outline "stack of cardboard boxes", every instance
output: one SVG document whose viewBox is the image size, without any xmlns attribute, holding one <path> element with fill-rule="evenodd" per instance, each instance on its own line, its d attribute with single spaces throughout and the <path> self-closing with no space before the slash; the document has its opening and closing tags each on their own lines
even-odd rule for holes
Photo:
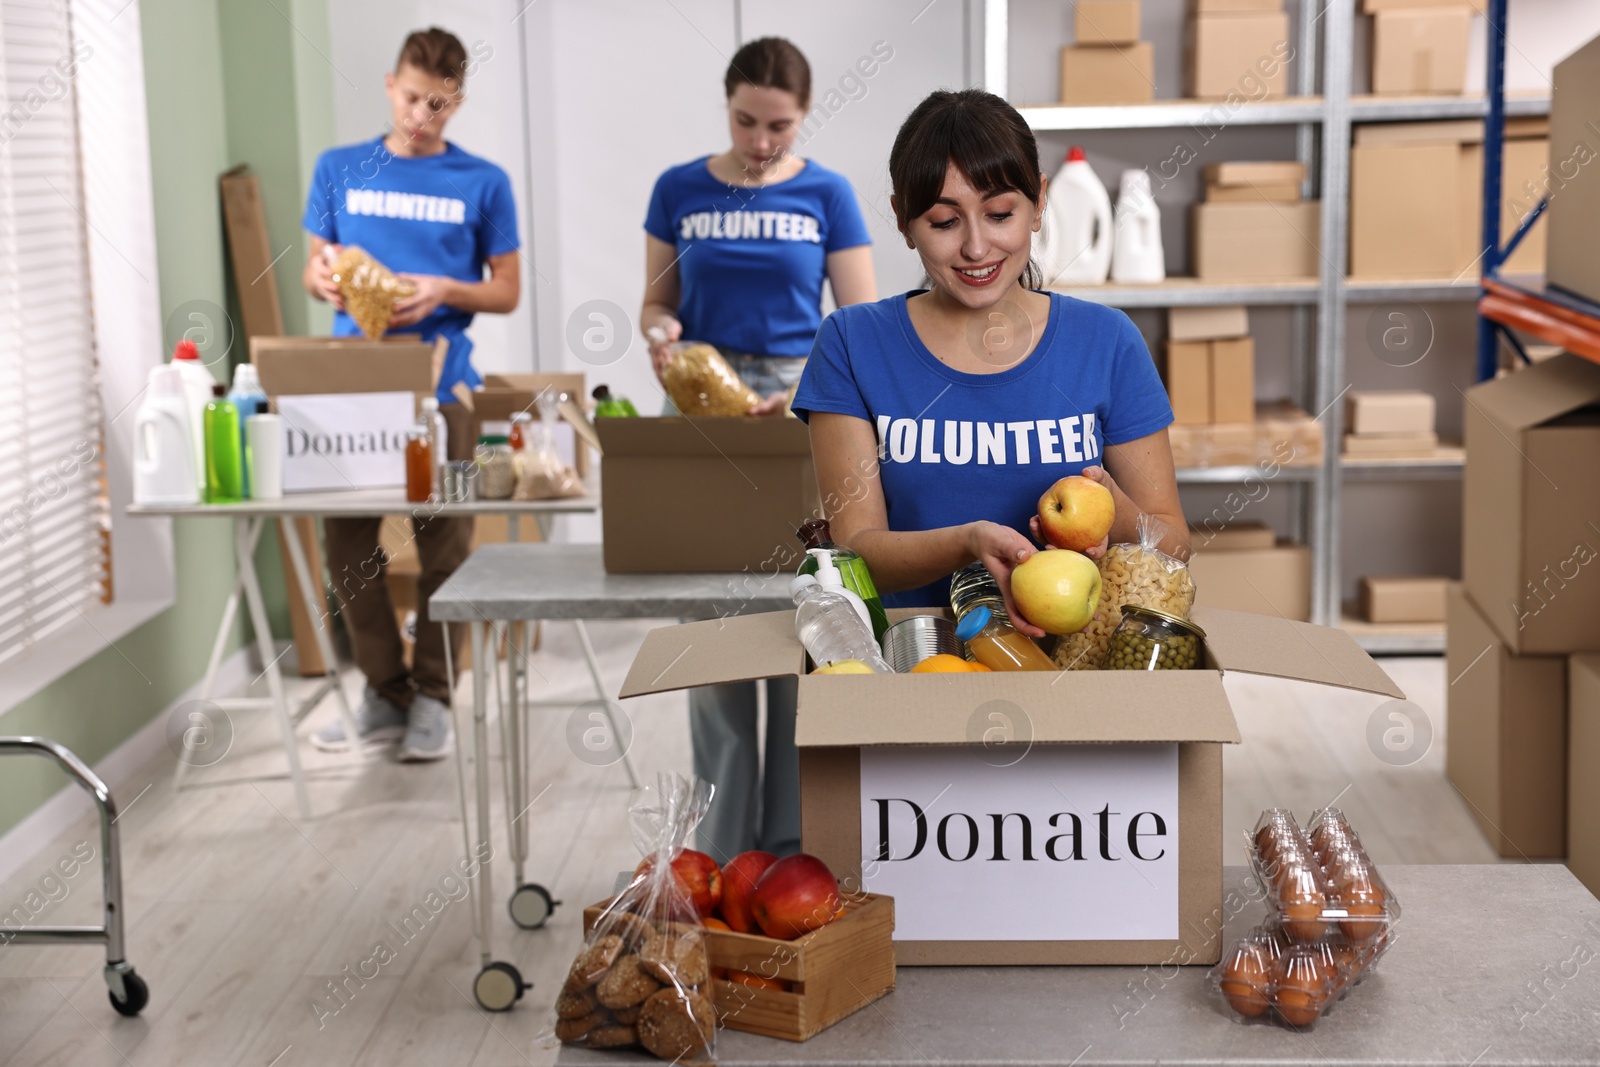
<svg viewBox="0 0 1600 1067">
<path fill-rule="evenodd" d="M 1371 91 L 1375 94 L 1461 94 L 1464 90 L 1469 54 L 1469 37 L 1473 13 L 1482 13 L 1485 0 L 1364 0 L 1363 11 L 1373 16 L 1371 59 Z"/>
<path fill-rule="evenodd" d="M 1430 457 L 1438 450 L 1435 397 L 1423 391 L 1352 391 L 1346 394 L 1346 433 L 1343 444 L 1343 456 L 1348 459 L 1410 459 Z"/>
<path fill-rule="evenodd" d="M 1153 49 L 1150 42 L 1140 40 L 1140 0 L 1077 0 L 1074 6 L 1075 44 L 1061 50 L 1061 104 L 1123 104 L 1153 100 L 1155 83 Z"/>
<path fill-rule="evenodd" d="M 1600 366 L 1564 354 L 1468 391 L 1465 436 L 1463 583 L 1450 588 L 1447 625 L 1448 774 L 1493 845 L 1504 856 L 1528 859 L 1562 857 L 1591 890 L 1600 893 L 1600 669 L 1600 464 Z"/>
<path fill-rule="evenodd" d="M 1595 122 L 1595 102 L 1600 99 L 1600 38 L 1593 39 L 1557 65 L 1553 74 L 1548 166 L 1539 192 L 1549 191 L 1547 218 L 1535 228 L 1534 236 L 1541 227 L 1548 234 L 1547 283 L 1595 302 L 1600 302 L 1600 257 L 1594 253 L 1600 245 L 1600 168 L 1593 164 L 1600 151 L 1600 123 Z"/>
<path fill-rule="evenodd" d="M 1294 52 L 1289 42 L 1289 22 L 1280 0 L 1191 0 L 1187 49 L 1188 93 L 1193 98 L 1253 101 L 1282 97 L 1286 94 L 1287 66 Z"/>
<path fill-rule="evenodd" d="M 1191 235 L 1195 275 L 1203 281 L 1313 279 L 1319 272 L 1320 202 L 1301 200 L 1301 185 L 1305 177 L 1305 165 L 1295 161 L 1269 162 L 1231 162 L 1208 165 L 1205 170 L 1205 201 L 1191 207 Z"/>
<path fill-rule="evenodd" d="M 1196 606 L 1255 613 L 1298 621 L 1310 621 L 1311 553 L 1307 546 L 1285 541 L 1280 543 L 1271 528 L 1259 522 L 1233 522 L 1222 516 L 1214 516 L 1191 525 L 1191 557 L 1188 564 L 1196 589 Z"/>
<path fill-rule="evenodd" d="M 1355 127 L 1351 163 L 1350 276 L 1369 279 L 1454 278 L 1475 273 L 1481 254 L 1483 159 L 1483 123 L 1478 120 L 1363 125 Z M 1501 241 L 1505 241 L 1544 194 L 1546 161 L 1550 154 L 1550 120 L 1539 117 L 1508 119 L 1502 173 Z M 1535 226 L 1502 268 L 1506 273 L 1536 273 L 1544 271 L 1547 222 Z"/>
</svg>

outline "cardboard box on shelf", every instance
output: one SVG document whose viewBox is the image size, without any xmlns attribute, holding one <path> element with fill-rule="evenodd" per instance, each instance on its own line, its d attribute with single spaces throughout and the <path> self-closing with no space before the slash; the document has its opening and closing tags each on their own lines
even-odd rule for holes
<svg viewBox="0 0 1600 1067">
<path fill-rule="evenodd" d="M 1566 859 L 1569 870 L 1596 896 L 1600 896 L 1600 775 L 1595 775 L 1595 768 L 1600 765 L 1600 655 L 1585 654 L 1568 657 L 1568 757 L 1567 838 Z"/>
<path fill-rule="evenodd" d="M 1259 429 L 1254 423 L 1213 423 L 1205 429 L 1210 466 L 1239 466 L 1256 463 L 1259 451 Z"/>
<path fill-rule="evenodd" d="M 1272 549 L 1278 542 L 1272 527 L 1260 522 L 1238 522 L 1219 518 L 1190 524 L 1191 548 L 1193 552 L 1208 551 L 1230 551 L 1248 549 Z"/>
<path fill-rule="evenodd" d="M 822 515 L 806 425 L 797 419 L 757 418 L 600 418 L 596 427 L 602 448 L 602 489 L 603 559 L 608 573 L 737 572 L 765 567 L 792 570 L 800 548 L 795 532 L 802 522 Z"/>
<path fill-rule="evenodd" d="M 1359 600 L 1362 618 L 1371 623 L 1443 623 L 1446 619 L 1446 606 L 1448 579 L 1443 577 L 1397 577 L 1363 576 L 1360 583 Z"/>
<path fill-rule="evenodd" d="M 1192 14 L 1232 14 L 1277 12 L 1283 9 L 1282 0 L 1188 0 L 1188 11 Z"/>
<path fill-rule="evenodd" d="M 1273 202 L 1292 203 L 1301 201 L 1301 185 L 1297 182 L 1264 182 L 1248 185 L 1206 185 L 1203 199 L 1207 202 Z"/>
<path fill-rule="evenodd" d="M 1140 37 L 1140 0 L 1078 0 L 1073 4 L 1076 45 L 1119 45 L 1138 44 Z"/>
<path fill-rule="evenodd" d="M 1244 306 L 1176 307 L 1169 308 L 1167 313 L 1168 339 L 1175 342 L 1183 342 L 1247 336 L 1249 332 L 1248 309 Z"/>
<path fill-rule="evenodd" d="M 1600 367 L 1568 353 L 1503 378 L 1483 383 L 1466 392 L 1463 492 L 1463 580 L 1467 591 L 1512 652 L 1524 654 L 1600 651 L 1600 466 L 1593 461 L 1600 452 Z"/>
<path fill-rule="evenodd" d="M 1391 391 L 1351 391 L 1346 394 L 1346 429 L 1352 434 L 1404 434 L 1431 433 L 1435 430 L 1436 400 L 1432 394 L 1418 390 L 1395 390 Z"/>
<path fill-rule="evenodd" d="M 1219 549 L 1214 544 L 1195 551 L 1188 564 L 1196 589 L 1195 608 L 1230 610 L 1305 622 L 1310 620 L 1311 554 L 1307 546 L 1287 543 L 1260 548 Z"/>
<path fill-rule="evenodd" d="M 1371 74 L 1371 91 L 1375 94 L 1462 94 L 1465 88 L 1472 10 L 1463 4 L 1458 6 L 1382 10 L 1374 14 Z"/>
<path fill-rule="evenodd" d="M 1255 416 L 1255 350 L 1253 337 L 1245 337 L 1210 340 L 1211 393 L 1211 421 L 1218 423 L 1252 423 Z"/>
<path fill-rule="evenodd" d="M 1446 774 L 1466 800 L 1476 822 L 1500 856 L 1527 859 L 1562 857 L 1566 848 L 1567 768 L 1566 661 L 1565 657 L 1516 655 L 1499 636 L 1475 600 L 1458 583 L 1450 583 L 1447 594 L 1446 659 L 1448 735 Z"/>
<path fill-rule="evenodd" d="M 1392 680 L 1343 632 L 1256 615 L 1196 608 L 1195 621 L 1207 631 L 1205 669 L 1182 671 L 840 676 L 810 676 L 791 612 L 757 614 L 655 629 L 647 635 L 620 690 L 623 698 L 744 679 L 797 676 L 802 848 L 827 863 L 846 888 L 894 896 L 896 966 L 1210 963 L 1219 957 L 1222 896 L 1222 745 L 1241 740 L 1221 680 L 1226 671 L 1289 677 L 1400 697 Z M 981 741 L 997 728 L 993 713 L 1027 732 L 1027 759 L 985 753 Z M 935 610 L 891 610 L 892 621 Z M 982 909 L 953 905 L 960 900 L 984 900 Z"/>
<path fill-rule="evenodd" d="M 1191 207 L 1191 219 L 1194 274 L 1203 281 L 1263 281 L 1316 278 L 1319 272 L 1320 201 L 1294 203 L 1199 203 Z"/>
<path fill-rule="evenodd" d="M 1279 467 L 1306 467 L 1320 465 L 1323 448 L 1323 425 L 1300 408 L 1286 401 L 1257 402 L 1254 423 L 1192 424 L 1175 423 L 1167 429 L 1176 467 L 1200 468 L 1233 465 L 1257 465 L 1264 480 L 1273 477 Z"/>
<path fill-rule="evenodd" d="M 1209 341 L 1179 342 L 1169 341 L 1165 348 L 1165 379 L 1175 421 L 1181 424 L 1203 424 L 1211 422 L 1211 382 Z"/>
<path fill-rule="evenodd" d="M 1061 104 L 1070 105 L 1124 104 L 1146 102 L 1154 99 L 1154 73 L 1153 46 L 1149 41 L 1129 45 L 1068 46 L 1061 49 Z"/>
<path fill-rule="evenodd" d="M 1343 456 L 1361 458 L 1424 458 L 1437 452 L 1439 444 L 1437 434 L 1432 431 L 1413 433 L 1347 434 L 1343 442 Z"/>
<path fill-rule="evenodd" d="M 1222 99 L 1234 94 L 1258 100 L 1285 96 L 1287 89 L 1287 61 L 1293 50 L 1288 42 L 1289 26 L 1287 14 L 1281 11 L 1195 15 L 1188 21 L 1186 66 L 1189 96 L 1200 99 Z"/>
<path fill-rule="evenodd" d="M 1227 161 L 1207 165 L 1203 172 L 1206 186 L 1232 187 L 1276 183 L 1292 183 L 1297 186 L 1305 179 L 1305 165 L 1297 161 Z"/>
<path fill-rule="evenodd" d="M 1485 14 L 1487 0 L 1364 0 L 1361 12 L 1367 14 L 1375 14 L 1382 11 L 1456 7 L 1467 6 L 1476 14 Z"/>
<path fill-rule="evenodd" d="M 1594 252 L 1600 245 L 1600 169 L 1591 162 L 1600 154 L 1600 136 L 1594 128 L 1595 101 L 1600 99 L 1600 39 L 1596 37 L 1554 67 L 1548 169 L 1555 186 L 1542 227 L 1548 234 L 1547 277 L 1549 284 L 1600 303 L 1600 259 Z"/>
<path fill-rule="evenodd" d="M 1269 467 L 1273 464 L 1292 467 L 1314 466 L 1321 463 L 1324 445 L 1324 425 L 1298 406 L 1285 400 L 1258 403 L 1256 407 L 1257 447 L 1257 462 Z"/>
</svg>

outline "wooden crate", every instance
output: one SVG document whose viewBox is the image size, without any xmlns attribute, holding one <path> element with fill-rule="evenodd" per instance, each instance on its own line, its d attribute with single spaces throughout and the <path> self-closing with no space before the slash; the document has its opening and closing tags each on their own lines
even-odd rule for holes
<svg viewBox="0 0 1600 1067">
<path fill-rule="evenodd" d="M 761 989 L 725 980 L 714 980 L 715 1002 L 721 1026 L 791 1041 L 803 1041 L 892 991 L 895 984 L 893 898 L 872 893 L 846 899 L 844 915 L 822 928 L 794 941 L 716 930 L 707 931 L 708 960 L 713 968 L 744 971 L 789 982 L 790 991 Z M 584 927 L 586 935 L 610 900 L 585 908 Z"/>
</svg>

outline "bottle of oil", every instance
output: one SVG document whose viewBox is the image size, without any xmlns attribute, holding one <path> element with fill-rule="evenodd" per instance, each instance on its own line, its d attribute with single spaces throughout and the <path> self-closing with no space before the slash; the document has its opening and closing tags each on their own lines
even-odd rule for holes
<svg viewBox="0 0 1600 1067">
<path fill-rule="evenodd" d="M 957 621 L 956 635 L 966 643 L 972 658 L 993 670 L 1059 670 L 1052 660 L 1026 635 L 1015 629 L 1011 623 L 998 584 L 982 563 L 975 562 L 956 572 L 951 581 L 951 602 Z"/>
<path fill-rule="evenodd" d="M 828 519 L 813 519 L 802 524 L 797 531 L 797 536 L 804 546 L 807 554 L 796 574 L 816 574 L 818 567 L 814 550 L 824 550 L 832 559 L 846 588 L 857 594 L 866 605 L 875 638 L 881 642 L 888 625 L 887 617 L 867 564 L 858 554 L 833 542 Z"/>
</svg>

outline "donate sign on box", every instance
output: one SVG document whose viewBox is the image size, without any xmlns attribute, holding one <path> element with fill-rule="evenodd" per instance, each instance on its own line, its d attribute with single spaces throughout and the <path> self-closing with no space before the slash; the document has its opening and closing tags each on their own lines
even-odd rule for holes
<svg viewBox="0 0 1600 1067">
<path fill-rule="evenodd" d="M 291 395 L 277 397 L 277 409 L 284 422 L 285 449 L 283 475 L 284 492 L 293 492 L 396 487 L 404 485 L 406 436 L 415 419 L 416 397 L 410 392 Z"/>
</svg>

